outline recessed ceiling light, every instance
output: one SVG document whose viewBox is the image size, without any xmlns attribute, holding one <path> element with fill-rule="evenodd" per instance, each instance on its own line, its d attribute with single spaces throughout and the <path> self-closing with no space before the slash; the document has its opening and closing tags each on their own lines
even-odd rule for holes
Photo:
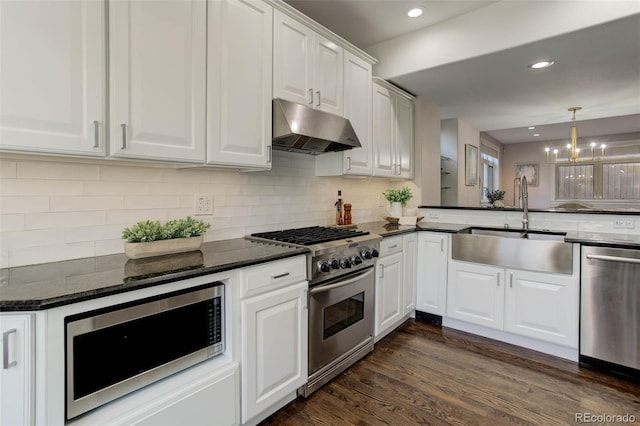
<svg viewBox="0 0 640 426">
<path fill-rule="evenodd" d="M 531 130 L 535 129 L 535 126 L 532 126 L 528 127 L 529 130 Z"/>
<path fill-rule="evenodd" d="M 528 65 L 529 68 L 534 69 L 540 69 L 549 67 L 553 65 L 555 61 L 551 60 L 546 60 L 548 61 L 541 61 Z"/>
<path fill-rule="evenodd" d="M 533 134 L 534 137 L 538 137 L 541 135 L 538 133 Z"/>
<path fill-rule="evenodd" d="M 407 13 L 408 16 L 413 18 L 418 17 L 422 15 L 424 11 L 423 8 L 419 7 L 417 7 L 409 10 Z"/>
</svg>

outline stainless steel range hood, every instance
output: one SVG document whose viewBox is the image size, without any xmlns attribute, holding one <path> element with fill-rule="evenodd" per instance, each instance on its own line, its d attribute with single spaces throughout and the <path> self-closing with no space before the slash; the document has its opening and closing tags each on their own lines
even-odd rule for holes
<svg viewBox="0 0 640 426">
<path fill-rule="evenodd" d="M 350 122 L 345 118 L 322 111 L 303 105 L 280 99 L 273 99 L 273 138 L 272 145 L 273 149 L 314 154 L 319 154 L 327 152 L 341 151 L 354 148 L 362 147 Z"/>
</svg>

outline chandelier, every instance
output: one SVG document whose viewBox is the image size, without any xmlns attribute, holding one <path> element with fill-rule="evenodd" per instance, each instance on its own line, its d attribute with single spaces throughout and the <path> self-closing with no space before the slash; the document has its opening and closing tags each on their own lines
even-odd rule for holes
<svg viewBox="0 0 640 426">
<path fill-rule="evenodd" d="M 591 157 L 580 157 L 581 150 L 577 143 L 577 128 L 575 124 L 575 119 L 576 111 L 583 109 L 580 107 L 572 107 L 567 110 L 573 113 L 572 121 L 573 123 L 571 129 L 571 143 L 566 145 L 567 155 L 567 160 L 559 160 L 558 157 L 559 149 L 553 149 L 554 158 L 550 159 L 550 148 L 545 148 L 546 157 L 547 163 L 577 163 L 583 161 L 595 162 L 596 161 L 604 161 L 605 157 L 605 151 L 606 145 L 601 143 L 600 147 L 601 151 L 599 157 L 596 159 L 596 151 L 597 143 L 593 142 L 590 145 L 590 149 Z"/>
</svg>

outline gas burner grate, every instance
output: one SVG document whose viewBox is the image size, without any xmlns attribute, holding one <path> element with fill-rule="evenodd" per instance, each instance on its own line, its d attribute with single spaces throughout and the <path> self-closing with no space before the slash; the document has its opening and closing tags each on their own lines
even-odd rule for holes
<svg viewBox="0 0 640 426">
<path fill-rule="evenodd" d="M 327 242 L 352 238 L 369 234 L 370 232 L 347 229 L 314 226 L 310 227 L 268 232 L 250 234 L 254 237 L 260 238 L 287 243 L 303 245 L 307 246 Z"/>
</svg>

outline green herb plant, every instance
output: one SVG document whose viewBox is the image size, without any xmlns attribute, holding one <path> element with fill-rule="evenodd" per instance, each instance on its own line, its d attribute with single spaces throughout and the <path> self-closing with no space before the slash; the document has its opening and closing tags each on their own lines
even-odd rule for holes
<svg viewBox="0 0 640 426">
<path fill-rule="evenodd" d="M 410 200 L 413 196 L 409 187 L 406 186 L 400 189 L 389 189 L 382 193 L 389 202 L 400 202 L 403 207 L 405 207 L 408 200 Z"/>
<path fill-rule="evenodd" d="M 492 205 L 495 201 L 496 201 L 505 199 L 504 198 L 504 194 L 505 196 L 506 191 L 497 189 L 499 190 L 490 191 L 486 190 L 485 189 L 487 199 L 489 200 Z"/>
<path fill-rule="evenodd" d="M 184 219 L 170 220 L 163 225 L 158 221 L 141 221 L 137 223 L 130 228 L 125 228 L 122 233 L 122 238 L 131 243 L 142 242 L 147 242 L 179 238 L 188 238 L 201 235 L 206 232 L 211 225 L 203 221 L 196 220 L 189 216 Z"/>
</svg>

